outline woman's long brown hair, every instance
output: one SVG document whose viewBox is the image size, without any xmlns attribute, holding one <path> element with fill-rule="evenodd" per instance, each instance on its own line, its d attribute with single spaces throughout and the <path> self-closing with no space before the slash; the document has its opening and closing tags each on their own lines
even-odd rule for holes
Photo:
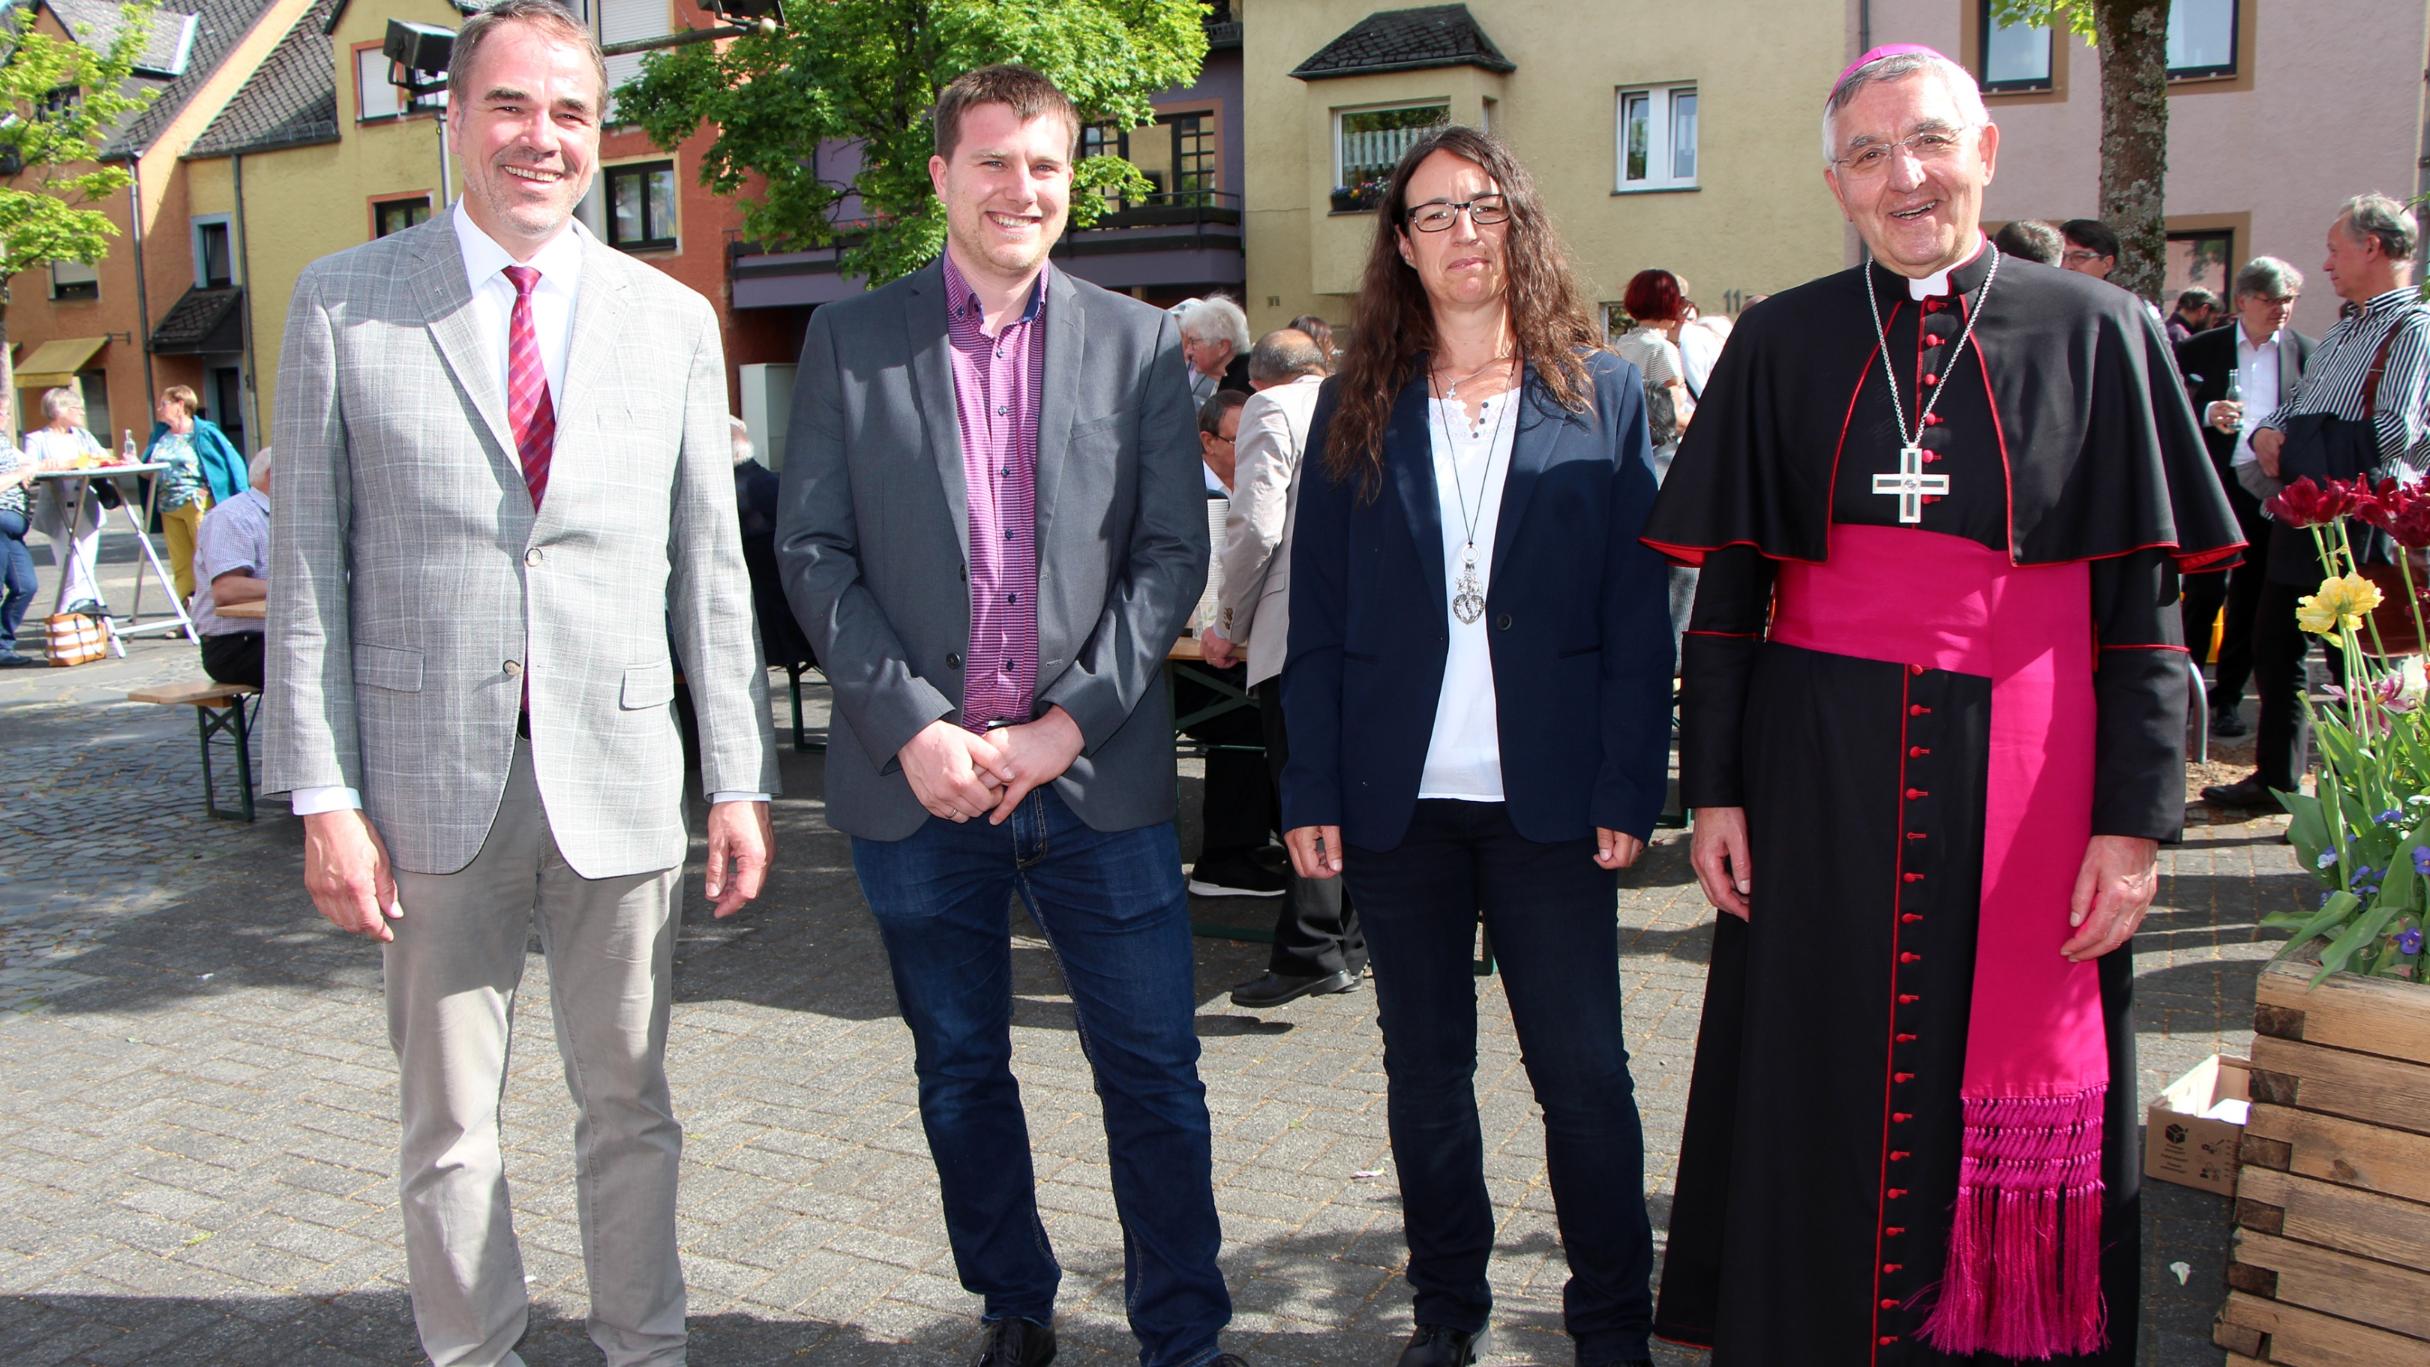
<svg viewBox="0 0 2430 1367">
<path fill-rule="evenodd" d="M 1382 483 L 1384 434 L 1396 396 L 1416 373 L 1417 357 L 1435 347 L 1432 307 L 1419 276 L 1400 256 L 1398 237 L 1406 229 L 1407 185 L 1418 166 L 1435 152 L 1447 152 L 1480 166 L 1498 187 L 1510 210 L 1503 241 L 1507 307 L 1519 352 L 1534 369 L 1535 385 L 1542 395 L 1572 413 L 1586 412 L 1592 404 L 1586 356 L 1604 345 L 1602 331 L 1591 322 L 1567 265 L 1566 254 L 1531 177 L 1499 139 L 1476 129 L 1451 125 L 1411 146 L 1398 162 L 1381 206 L 1355 306 L 1353 338 L 1339 371 L 1340 400 L 1327 437 L 1324 465 L 1336 483 L 1356 477 L 1363 497 L 1372 498 Z"/>
</svg>

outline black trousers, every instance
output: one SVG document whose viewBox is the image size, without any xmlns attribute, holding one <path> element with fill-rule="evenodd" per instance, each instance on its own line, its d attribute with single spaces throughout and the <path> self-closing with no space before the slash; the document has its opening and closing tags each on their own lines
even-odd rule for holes
<svg viewBox="0 0 2430 1367">
<path fill-rule="evenodd" d="M 2310 736 L 2302 699 L 2306 687 L 2308 658 L 2313 638 L 2299 629 L 2295 621 L 2297 600 L 2313 591 L 2308 587 L 2270 583 L 2261 590 L 2255 616 L 2253 674 L 2261 705 L 2257 732 L 2256 769 L 2265 787 L 2293 792 L 2297 777 L 2305 770 Z M 2327 652 L 2332 675 L 2343 682 L 2343 653 L 2333 647 Z"/>
<path fill-rule="evenodd" d="M 1190 726 L 1185 734 L 1211 747 L 1207 754 L 1199 860 L 1244 853 L 1266 846 L 1274 830 L 1279 808 L 1276 791 L 1259 756 L 1241 747 L 1259 745 L 1262 733 L 1257 708 L 1235 709 Z M 1222 700 L 1222 695 L 1184 675 L 1176 679 L 1175 699 L 1176 715 L 1184 715 Z M 1219 670 L 1201 664 L 1201 668 L 1237 687 L 1246 688 L 1246 665 Z"/>
<path fill-rule="evenodd" d="M 2207 645 L 2211 623 L 2225 610 L 2214 683 L 2209 692 L 2209 705 L 2216 711 L 2234 710 L 2241 702 L 2248 682 L 2253 678 L 2256 618 L 2267 573 L 2270 524 L 2249 494 L 2231 484 L 2228 494 L 2248 544 L 2243 563 L 2233 570 L 2187 575 L 2184 581 L 2183 621 L 2185 642 L 2199 660 Z"/>
<path fill-rule="evenodd" d="M 248 684 L 256 688 L 264 687 L 264 668 L 265 634 L 257 632 L 202 636 L 200 646 L 202 663 L 207 676 L 220 683 Z"/>
<path fill-rule="evenodd" d="M 1360 973 L 1369 958 L 1364 935 L 1343 878 L 1302 879 L 1295 872 L 1287 875 L 1286 893 L 1276 919 L 1269 971 L 1284 977 L 1319 977 L 1342 971 Z M 1277 786 L 1289 755 L 1278 678 L 1257 686 L 1268 771 Z"/>
</svg>

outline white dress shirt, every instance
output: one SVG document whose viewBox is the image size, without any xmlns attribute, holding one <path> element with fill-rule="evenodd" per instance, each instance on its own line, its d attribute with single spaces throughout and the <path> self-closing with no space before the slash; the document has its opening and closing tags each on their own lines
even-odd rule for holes
<svg viewBox="0 0 2430 1367">
<path fill-rule="evenodd" d="M 1498 709 L 1488 637 L 1490 614 L 1466 624 L 1448 606 L 1457 595 L 1470 538 L 1463 517 L 1474 517 L 1475 578 L 1481 593 L 1489 597 L 1494 545 L 1518 421 L 1503 410 L 1518 399 L 1512 392 L 1487 400 L 1477 425 L 1472 428 L 1463 402 L 1429 398 L 1430 440 L 1443 539 L 1445 612 L 1449 641 L 1438 704 L 1419 783 L 1419 798 L 1501 802 L 1505 797 L 1498 737 Z"/>
<path fill-rule="evenodd" d="M 2231 465 L 2255 464 L 2258 459 L 2251 446 L 2251 434 L 2278 408 L 2280 388 L 2278 336 L 2276 332 L 2257 343 L 2248 338 L 2240 319 L 2235 326 L 2238 379 L 2243 413 Z"/>
<path fill-rule="evenodd" d="M 472 221 L 461 198 L 450 212 L 470 288 L 475 335 L 496 375 L 501 396 L 511 393 L 508 337 L 517 290 L 502 272 L 508 265 L 525 264 L 541 272 L 531 294 L 532 321 L 553 406 L 562 404 L 586 229 L 575 219 L 528 261 L 520 263 Z M 346 786 L 299 788 L 290 794 L 290 809 L 299 816 L 331 811 L 361 809 L 360 791 Z M 715 792 L 709 795 L 712 803 L 737 800 L 768 801 L 768 793 Z M 509 446 L 507 456 L 519 464 L 519 451 Z"/>
</svg>

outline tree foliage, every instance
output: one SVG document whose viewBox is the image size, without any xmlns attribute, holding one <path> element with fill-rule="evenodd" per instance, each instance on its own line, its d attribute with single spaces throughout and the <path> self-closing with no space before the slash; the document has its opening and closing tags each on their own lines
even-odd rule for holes
<svg viewBox="0 0 2430 1367">
<path fill-rule="evenodd" d="M 651 55 L 640 76 L 617 91 L 620 116 L 637 122 L 657 145 L 670 150 L 706 125 L 716 134 L 702 162 L 701 184 L 738 200 L 747 236 L 774 249 L 843 244 L 842 269 L 880 283 L 917 269 L 941 250 L 945 227 L 925 167 L 934 147 L 927 115 L 939 88 L 960 72 L 999 61 L 1035 67 L 1073 97 L 1084 119 L 1130 128 L 1152 123 L 1151 94 L 1195 81 L 1207 48 L 1199 0 L 805 0 L 787 7 L 787 27 Z M 1115 157 L 1090 157 L 1076 167 L 1072 217 L 1083 226 L 1105 207 L 1099 190 L 1140 194 L 1149 187 L 1136 168 Z M 841 180 L 816 155 L 822 145 L 851 147 L 859 152 L 858 171 Z"/>
<path fill-rule="evenodd" d="M 105 48 L 90 47 L 34 31 L 32 6 L 12 8 L 0 21 L 0 156 L 15 161 L 20 169 L 0 189 L 0 281 L 56 261 L 99 262 L 118 230 L 99 205 L 132 183 L 128 170 L 98 160 L 111 133 L 150 101 L 153 92 L 125 89 L 146 40 L 157 4 L 146 1 L 122 7 L 117 31 Z"/>
<path fill-rule="evenodd" d="M 2165 285 L 2166 245 L 2164 193 L 2168 125 L 2166 39 L 2170 0 L 1993 0 L 1992 13 L 1996 22 L 2037 24 L 2080 37 L 2098 50 L 2101 62 L 2102 124 L 2098 214 L 2121 236 L 2121 256 L 2111 281 L 2147 298 L 2157 298 Z"/>
</svg>

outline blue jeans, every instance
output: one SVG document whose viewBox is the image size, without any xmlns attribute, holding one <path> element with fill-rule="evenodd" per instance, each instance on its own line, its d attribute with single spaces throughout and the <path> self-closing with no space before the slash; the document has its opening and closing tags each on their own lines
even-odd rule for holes
<svg viewBox="0 0 2430 1367">
<path fill-rule="evenodd" d="M 36 592 L 37 579 L 35 566 L 25 540 L 29 526 L 26 514 L 11 509 L 0 511 L 0 640 L 13 641 Z"/>
<path fill-rule="evenodd" d="M 1002 826 L 931 819 L 903 841 L 853 840 L 855 868 L 885 943 L 900 1006 L 913 1033 L 922 1122 L 940 1178 L 947 1231 L 963 1287 L 983 1298 L 985 1317 L 1050 1322 L 1061 1272 L 1038 1214 L 1026 1119 L 1011 1064 L 1011 901 L 1016 894 L 1050 942 L 1071 991 L 1082 1047 L 1093 1068 L 1107 1135 L 1113 1195 L 1125 1238 L 1125 1300 L 1145 1367 L 1199 1367 L 1213 1358 L 1232 1306 L 1216 1259 L 1222 1238 L 1211 1192 L 1210 1121 L 1198 1072 L 1192 944 L 1175 830 L 1171 823 L 1105 833 L 1086 826 L 1051 789 L 1039 789 Z"/>
<path fill-rule="evenodd" d="M 1565 1323 L 1581 1363 L 1615 1362 L 1647 1353 L 1652 1320 L 1650 1223 L 1643 1193 L 1643 1137 L 1623 1038 L 1617 954 L 1616 875 L 1594 865 L 1592 839 L 1544 845 L 1518 835 L 1499 803 L 1421 799 L 1402 843 L 1392 850 L 1346 850 L 1344 870 L 1366 931 L 1385 1043 L 1389 1130 L 1400 1183 L 1416 1322 L 1475 1332 L 1485 1327 L 1492 1303 L 1486 1271 L 1495 1236 L 1474 1089 L 1477 1037 L 1475 957 L 1480 912 L 1500 968 L 1526 1070 L 1544 1115 L 1548 1177 L 1571 1275 L 1564 1292 Z"/>
</svg>

